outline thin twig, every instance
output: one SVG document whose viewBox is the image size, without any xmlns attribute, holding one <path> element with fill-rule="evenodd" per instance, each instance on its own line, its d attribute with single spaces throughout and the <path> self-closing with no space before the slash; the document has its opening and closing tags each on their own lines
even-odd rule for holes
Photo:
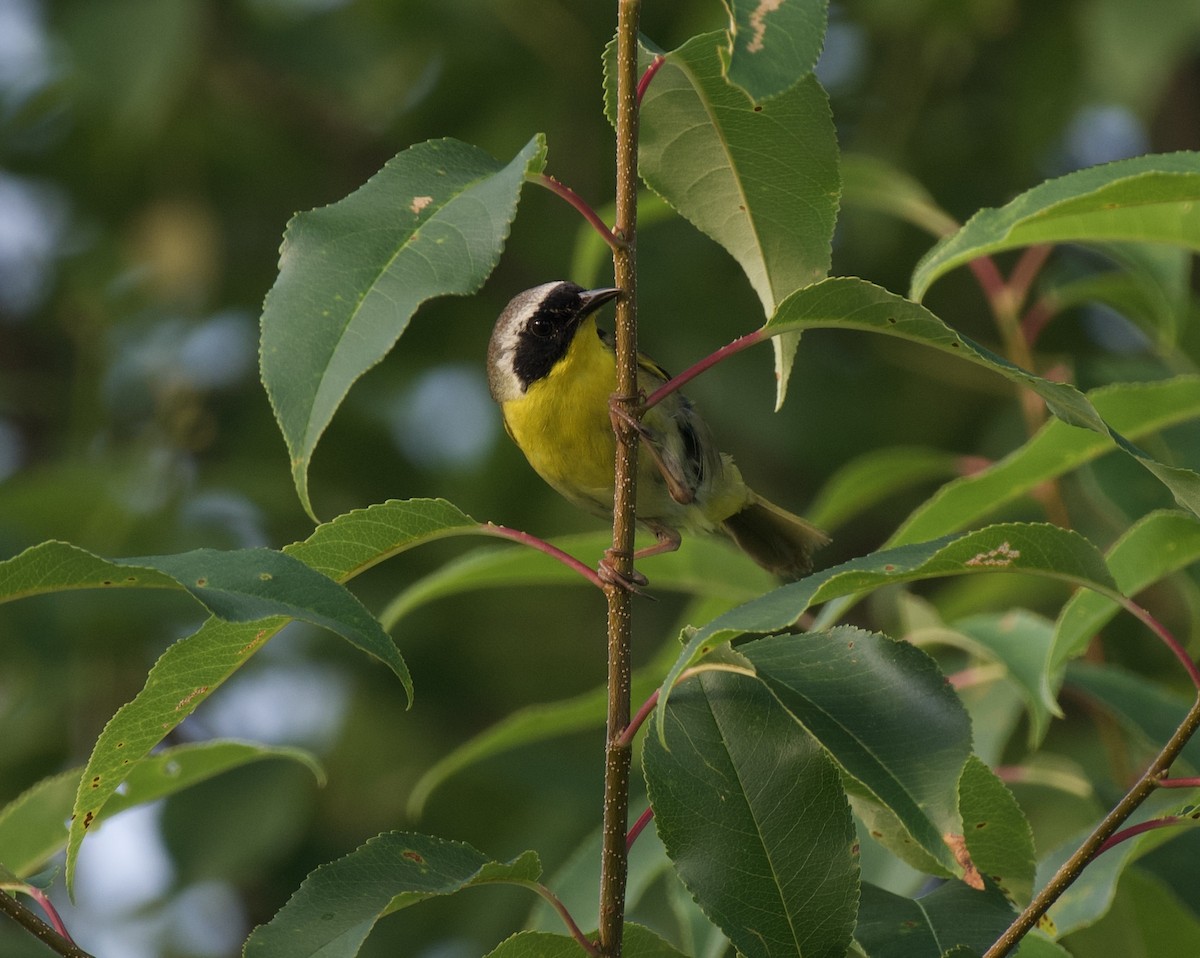
<svg viewBox="0 0 1200 958">
<path fill-rule="evenodd" d="M 1178 816 L 1164 816 L 1158 818 L 1139 823 L 1116 832 L 1105 841 L 1096 852 L 1097 857 L 1118 844 L 1144 833 L 1161 828 L 1174 826 L 1185 823 L 1188 819 Z"/>
<path fill-rule="evenodd" d="M 631 720 L 622 734 L 621 743 L 627 746 L 631 746 L 633 738 L 649 716 L 653 713 L 659 699 L 659 692 L 657 688 L 645 701 Z"/>
<path fill-rule="evenodd" d="M 1200 788 L 1200 777 L 1184 777 L 1176 778 L 1164 777 L 1157 782 L 1158 787 L 1167 788 Z"/>
<path fill-rule="evenodd" d="M 717 671 L 738 674 L 753 678 L 757 677 L 756 673 L 743 667 L 729 663 L 715 662 L 713 663 L 704 663 L 684 669 L 673 683 L 673 687 L 677 686 L 687 679 L 705 672 Z M 659 699 L 660 689 L 656 689 L 642 705 L 628 724 L 621 738 L 621 745 L 630 746 L 636 734 L 655 709 Z"/>
<path fill-rule="evenodd" d="M 595 570 L 570 554 L 546 541 L 523 531 L 488 522 L 479 528 L 486 534 L 508 539 L 534 549 L 554 558 L 589 581 L 598 588 L 603 589 L 605 585 Z"/>
<path fill-rule="evenodd" d="M 643 74 L 637 86 L 637 101 L 640 106 L 647 88 L 654 77 L 665 62 L 665 57 L 658 54 Z"/>
<path fill-rule="evenodd" d="M 616 235 L 590 205 L 571 189 L 549 174 L 542 173 L 529 177 L 530 181 L 547 189 L 567 202 L 580 213 L 602 238 L 609 247 L 615 251 L 624 245 L 623 240 Z"/>
<path fill-rule="evenodd" d="M 1036 372 L 1029 340 L 1022 326 L 1020 314 L 1033 283 L 1051 251 L 1051 247 L 1039 245 L 1025 249 L 1007 282 L 990 256 L 979 257 L 968 264 L 983 291 L 1003 342 L 1006 358 L 1023 369 Z M 1050 521 L 1062 527 L 1070 527 L 1070 517 L 1057 482 L 1050 480 L 1038 496 Z M 1047 415 L 1044 400 L 1031 390 L 1023 389 L 1018 395 L 1028 434 L 1032 437 L 1041 427 Z"/>
<path fill-rule="evenodd" d="M 692 379 L 704 372 L 721 361 L 768 338 L 764 330 L 760 329 L 739 338 L 715 351 L 683 371 L 655 390 L 642 404 L 642 410 L 651 408 L 672 392 L 676 391 Z"/>
<path fill-rule="evenodd" d="M 985 954 L 982 958 L 1005 958 L 1079 876 L 1083 870 L 1095 857 L 1105 843 L 1160 784 L 1168 770 L 1200 725 L 1200 695 L 1184 720 L 1145 772 L 1073 855 L 1065 862 L 1025 909 Z"/>
<path fill-rule="evenodd" d="M 553 908 L 563 921 L 571 935 L 584 950 L 590 955 L 598 957 L 601 953 L 600 948 L 581 930 L 564 904 L 549 888 L 539 882 L 533 881 L 515 881 L 513 883 L 530 889 L 540 896 Z"/>
<path fill-rule="evenodd" d="M 648 806 L 627 833 L 626 840 L 627 848 L 631 848 L 638 837 L 653 818 L 654 814 L 652 806 Z"/>
<path fill-rule="evenodd" d="M 1026 311 L 1021 321 L 1021 332 L 1027 344 L 1031 347 L 1037 342 L 1046 326 L 1057 314 L 1059 306 L 1058 298 L 1052 294 L 1047 294 L 1038 298 Z"/>
<path fill-rule="evenodd" d="M 94 958 L 90 954 L 65 937 L 6 892 L 0 890 L 0 910 L 19 924 L 32 935 L 64 958 Z"/>
<path fill-rule="evenodd" d="M 1177 658 L 1184 667 L 1196 688 L 1200 691 L 1200 669 L 1180 642 L 1150 613 L 1138 604 L 1127 598 L 1121 596 L 1121 604 L 1133 615 L 1154 632 L 1157 636 Z"/>
<path fill-rule="evenodd" d="M 1049 244 L 1038 244 L 1025 249 L 1010 273 L 1007 285 L 1010 296 L 1015 303 L 1022 304 L 1026 301 L 1033 284 L 1055 247 Z"/>
</svg>

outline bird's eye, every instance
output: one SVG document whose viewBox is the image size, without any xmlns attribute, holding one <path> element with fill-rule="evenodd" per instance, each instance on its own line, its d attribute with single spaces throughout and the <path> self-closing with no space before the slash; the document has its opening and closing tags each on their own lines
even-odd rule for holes
<svg viewBox="0 0 1200 958">
<path fill-rule="evenodd" d="M 530 322 L 527 328 L 531 334 L 539 338 L 550 338 L 554 333 L 554 324 L 549 320 L 543 317 L 535 316 Z"/>
</svg>

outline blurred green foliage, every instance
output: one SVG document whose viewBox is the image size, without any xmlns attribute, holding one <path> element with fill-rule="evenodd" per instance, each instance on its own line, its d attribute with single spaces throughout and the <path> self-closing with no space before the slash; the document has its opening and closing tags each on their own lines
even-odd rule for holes
<svg viewBox="0 0 1200 958">
<path fill-rule="evenodd" d="M 601 51 L 612 31 L 615 5 L 547 0 L 3 0 L 0 4 L 0 558 L 52 537 L 112 556 L 289 543 L 311 529 L 292 488 L 285 450 L 256 374 L 257 318 L 289 216 L 344 197 L 400 149 L 449 134 L 505 159 L 541 130 L 550 141 L 549 171 L 600 207 L 612 194 L 611 131 L 601 112 Z M 246 767 L 170 800 L 154 821 L 170 863 L 166 879 L 126 914 L 99 884 L 81 890 L 80 941 L 105 942 L 103 926 L 149 926 L 146 945 L 108 945 L 107 955 L 221 955 L 229 943 L 204 944 L 179 916 L 213 880 L 232 884 L 243 932 L 273 915 L 307 872 L 387 828 L 410 827 L 467 841 L 504 860 L 535 842 L 551 873 L 599 820 L 600 731 L 520 751 L 466 772 L 435 793 L 421 822 L 407 821 L 404 803 L 419 774 L 455 744 L 520 706 L 566 697 L 599 684 L 604 668 L 601 599 L 573 588 L 488 593 L 483 601 L 433 603 L 403 621 L 396 637 L 417 682 L 413 712 L 391 674 L 328 638 L 293 626 L 177 733 L 182 740 L 220 734 L 307 745 L 322 754 L 330 784 L 318 790 L 302 770 L 279 764 Z M 1132 153 L 1200 147 L 1200 8 L 1191 0 L 861 0 L 834 4 L 820 76 L 830 93 L 842 148 L 881 157 L 910 173 L 960 219 L 1062 171 Z M 570 273 L 581 228 L 573 211 L 529 186 L 501 264 L 478 297 L 428 304 L 393 355 L 355 387 L 314 458 L 310 487 L 323 517 L 391 497 L 442 495 L 473 515 L 547 536 L 597 527 L 544 488 L 505 437 L 484 388 L 483 355 L 493 319 L 513 292 Z M 1023 422 L 1006 383 L 901 343 L 830 331 L 803 339 L 787 407 L 775 416 L 769 350 L 736 357 L 688 388 L 720 438 L 764 495 L 801 511 L 835 470 L 860 453 L 884 445 L 920 444 L 964 456 L 996 457 L 1020 442 Z M 196 609 L 180 597 L 88 595 L 20 602 L 0 615 L 0 805 L 41 778 L 83 762 L 106 719 L 138 690 L 163 647 L 198 624 Z M 640 242 L 643 347 L 676 370 L 761 323 L 760 305 L 735 263 L 685 222 L 647 218 Z M 521 892 L 472 891 L 471 925 L 440 901 L 380 925 L 363 954 L 475 956 L 509 932 L 531 906 Z M 1043 341 L 1046 365 L 1070 351 L 1080 385 L 1167 373 L 1126 324 L 1082 307 L 1055 322 Z M 909 226 L 850 209 L 840 220 L 833 267 L 902 292 L 929 240 Z M 1069 481 L 1092 509 L 1076 518 L 1101 547 L 1166 494 L 1133 465 L 1109 456 Z M 718 0 L 648 1 L 642 31 L 665 49 L 725 22 Z M 355 589 L 373 609 L 467 545 L 450 541 L 402 556 L 361 578 Z M 825 564 L 878 547 L 930 487 L 891 499 L 839 531 Z M 934 287 L 930 307 L 980 342 L 996 341 L 977 288 L 960 272 Z M 666 597 L 638 607 L 636 653 L 644 662 L 673 634 L 683 606 Z M 1195 590 L 1157 594 L 1159 616 L 1190 635 L 1200 614 Z M 4 955 L 41 954 L 13 929 L 0 926 Z M 1066 835 L 1063 823 L 1034 817 L 1041 849 Z M 1154 666 L 1167 655 L 1117 645 L 1113 657 Z M 1103 763 L 1096 747 L 1069 740 L 1075 762 Z M 949 609 L 962 595 L 952 581 L 935 598 Z M 1195 427 L 1179 428 L 1173 441 L 1194 444 Z"/>
</svg>

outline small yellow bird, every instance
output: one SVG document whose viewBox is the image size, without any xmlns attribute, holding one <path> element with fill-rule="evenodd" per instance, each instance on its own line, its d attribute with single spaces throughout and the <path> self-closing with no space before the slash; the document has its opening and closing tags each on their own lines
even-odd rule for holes
<svg viewBox="0 0 1200 958">
<path fill-rule="evenodd" d="M 594 514 L 611 517 L 613 508 L 615 443 L 609 402 L 616 389 L 615 351 L 610 335 L 597 327 L 593 313 L 622 292 L 614 287 L 586 290 L 573 283 L 558 280 L 524 291 L 513 298 L 498 318 L 490 340 L 487 365 L 490 392 L 500 407 L 507 431 L 538 474 L 569 501 Z M 746 485 L 732 458 L 718 450 L 708 428 L 687 399 L 676 391 L 645 412 L 638 429 L 646 455 L 639 456 L 636 519 L 656 535 L 658 544 L 638 551 L 635 558 L 671 551 L 680 546 L 680 532 L 723 532 L 762 567 L 786 579 L 797 579 L 812 572 L 812 551 L 829 541 L 824 534 L 804 520 L 763 499 Z M 651 359 L 639 354 L 639 389 L 648 395 L 671 377 Z"/>
</svg>

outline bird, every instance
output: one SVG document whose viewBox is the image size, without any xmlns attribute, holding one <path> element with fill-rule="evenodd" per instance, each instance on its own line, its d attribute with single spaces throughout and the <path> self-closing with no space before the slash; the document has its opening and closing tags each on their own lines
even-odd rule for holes
<svg viewBox="0 0 1200 958">
<path fill-rule="evenodd" d="M 615 347 L 612 335 L 595 323 L 598 309 L 622 295 L 618 287 L 586 289 L 570 281 L 553 281 L 516 294 L 497 318 L 487 349 L 487 374 L 490 393 L 500 408 L 506 431 L 541 478 L 571 503 L 599 517 L 613 516 L 615 441 L 613 416 L 621 413 L 611 400 L 617 388 Z M 637 417 L 629 417 L 647 454 L 639 457 L 635 514 L 637 522 L 655 534 L 657 542 L 634 553 L 635 560 L 679 548 L 683 533 L 723 533 L 759 565 L 782 579 L 793 581 L 812 573 L 812 552 L 830 540 L 816 527 L 760 496 L 746 484 L 732 458 L 718 449 L 709 428 L 687 398 L 675 390 Z M 659 364 L 638 353 L 638 387 L 644 398 L 671 378 Z M 606 557 L 600 566 L 601 579 L 634 588 L 647 582 L 638 572 L 623 580 Z"/>
</svg>

